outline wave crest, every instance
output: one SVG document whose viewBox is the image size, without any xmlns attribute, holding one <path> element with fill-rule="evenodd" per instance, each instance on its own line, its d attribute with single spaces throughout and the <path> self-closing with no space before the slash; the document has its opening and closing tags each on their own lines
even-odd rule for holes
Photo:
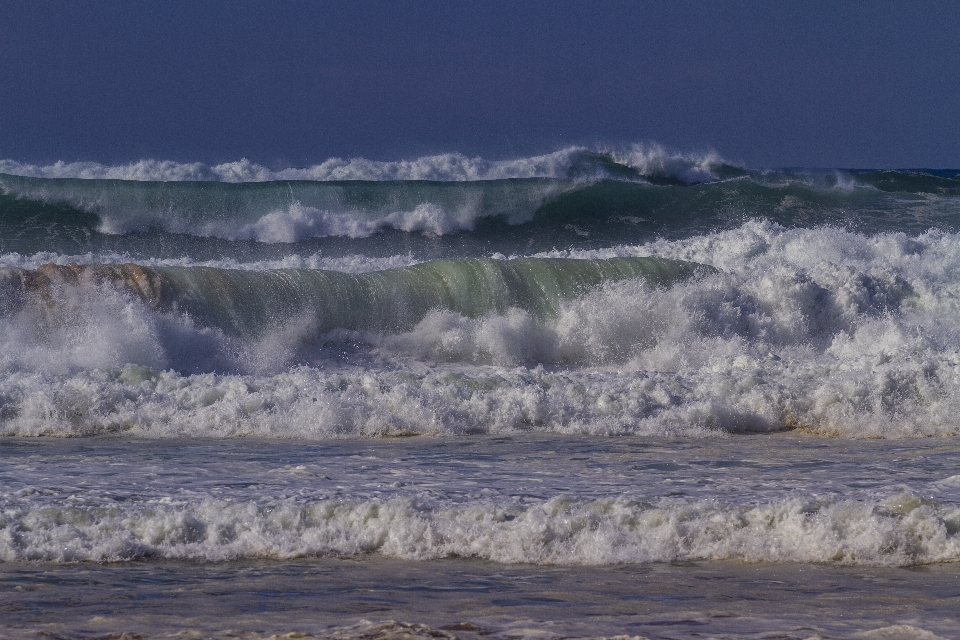
<svg viewBox="0 0 960 640">
<path fill-rule="evenodd" d="M 236 502 L 208 497 L 192 503 L 173 504 L 160 502 L 106 509 L 77 504 L 52 507 L 9 506 L 0 517 L 0 526 L 19 533 L 0 539 L 0 561 L 118 561 L 146 557 L 176 558 L 217 561 L 234 558 L 379 555 L 417 561 L 450 557 L 477 557 L 498 562 L 584 565 L 726 559 L 746 561 L 805 562 L 899 566 L 960 560 L 960 508 L 907 494 L 884 500 L 867 501 L 793 498 L 750 506 L 739 506 L 715 500 L 691 501 L 666 498 L 652 504 L 623 498 L 592 500 L 558 497 L 525 506 L 487 502 L 454 504 L 399 498 L 388 500 L 332 500 L 305 502 L 294 499 Z"/>
<path fill-rule="evenodd" d="M 685 154 L 669 151 L 657 144 L 636 144 L 622 150 L 571 147 L 547 154 L 507 160 L 489 160 L 457 153 L 446 153 L 399 161 L 379 161 L 362 158 L 331 158 L 321 163 L 303 168 L 270 169 L 245 158 L 212 166 L 201 163 L 182 163 L 166 160 L 145 159 L 123 165 L 107 165 L 95 162 L 72 162 L 58 161 L 50 165 L 39 165 L 0 159 L 0 173 L 27 177 L 128 180 L 133 181 L 206 181 L 235 183 L 286 180 L 327 181 L 472 181 L 525 178 L 624 177 L 664 176 L 690 183 L 717 180 L 714 169 L 724 163 L 717 153 Z"/>
</svg>

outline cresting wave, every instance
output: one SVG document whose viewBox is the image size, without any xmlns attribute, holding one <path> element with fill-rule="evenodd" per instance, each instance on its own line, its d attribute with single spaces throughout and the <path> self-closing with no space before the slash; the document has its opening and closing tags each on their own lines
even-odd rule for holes
<svg viewBox="0 0 960 640">
<path fill-rule="evenodd" d="M 462 181 L 381 180 L 341 181 L 283 181 L 232 183 L 181 181 L 169 182 L 63 178 L 56 179 L 0 175 L 0 251 L 35 251 L 65 242 L 89 242 L 92 233 L 111 236 L 157 232 L 196 239 L 213 238 L 234 242 L 289 244 L 317 238 L 367 238 L 389 230 L 438 237 L 474 232 L 507 250 L 519 224 L 533 240 L 564 247 L 585 240 L 607 243 L 625 239 L 640 241 L 659 236 L 678 237 L 741 225 L 745 219 L 766 218 L 791 227 L 829 224 L 881 230 L 923 231 L 933 226 L 954 230 L 960 227 L 955 198 L 960 194 L 960 180 L 956 176 L 905 172 L 840 173 L 836 172 L 729 172 L 728 179 L 686 182 L 677 178 L 601 175 Z M 170 237 L 164 243 L 187 246 L 183 240 Z"/>
<path fill-rule="evenodd" d="M 12 315 L 40 305 L 55 316 L 63 314 L 74 300 L 105 286 L 129 293 L 160 313 L 183 314 L 198 325 L 254 339 L 295 319 L 319 335 L 336 329 L 375 330 L 390 333 L 409 330 L 432 312 L 449 312 L 472 319 L 516 309 L 540 319 L 557 315 L 562 302 L 584 294 L 607 283 L 640 277 L 651 287 L 667 286 L 713 269 L 701 265 L 649 257 L 598 260 L 580 260 L 560 258 L 532 258 L 509 260 L 470 258 L 434 261 L 408 267 L 361 274 L 316 270 L 230 270 L 201 267 L 169 267 L 149 268 L 134 264 L 112 265 L 43 264 L 36 270 L 0 269 L 0 288 L 3 292 L 3 313 Z"/>
<path fill-rule="evenodd" d="M 218 181 L 234 183 L 287 180 L 310 181 L 481 181 L 527 178 L 639 178 L 643 176 L 670 179 L 691 183 L 718 179 L 715 170 L 725 165 L 717 153 L 687 154 L 671 153 L 658 144 L 632 145 L 624 150 L 593 150 L 583 147 L 572 147 L 544 155 L 508 160 L 493 161 L 452 153 L 422 157 L 414 160 L 384 161 L 333 158 L 312 167 L 273 170 L 245 159 L 213 166 L 202 164 L 155 160 L 144 160 L 124 165 L 111 166 L 93 162 L 58 162 L 47 166 L 27 164 L 11 160 L 0 160 L 0 174 L 39 178 L 67 178 L 164 182 L 169 181 Z"/>
<path fill-rule="evenodd" d="M 563 193 L 576 188 L 577 183 L 569 180 L 526 179 L 459 183 L 455 182 L 381 181 L 345 182 L 308 181 L 225 184 L 202 182 L 144 182 L 75 179 L 53 180 L 0 175 L 0 190 L 12 198 L 5 208 L 21 214 L 24 218 L 43 216 L 60 225 L 80 226 L 113 236 L 155 229 L 169 233 L 234 240 L 254 240 L 267 243 L 291 243 L 308 238 L 334 236 L 364 238 L 386 229 L 444 235 L 473 229 L 479 220 L 499 218 L 512 225 L 530 221 L 544 203 Z"/>
<path fill-rule="evenodd" d="M 557 433 L 699 435 L 796 429 L 855 437 L 900 437 L 956 434 L 960 402 L 960 278 L 960 235 L 942 233 L 861 235 L 835 229 L 785 229 L 771 223 L 749 223 L 736 230 L 688 239 L 545 255 L 589 261 L 481 260 L 441 261 L 367 275 L 112 266 L 5 270 L 7 311 L 0 321 L 0 432 L 10 435 L 82 436 L 121 431 L 149 437 L 255 435 L 304 438 L 375 437 L 396 434 L 454 434 L 544 431 Z M 361 300 L 360 312 L 310 305 L 328 294 L 338 301 Z M 23 299 L 31 278 L 41 282 L 33 302 Z M 300 302 L 273 310 L 282 297 Z M 714 267 L 699 272 L 690 262 Z"/>
<path fill-rule="evenodd" d="M 0 521 L 0 561 L 114 561 L 153 557 L 222 561 L 233 558 L 380 555 L 415 560 L 451 557 L 477 557 L 505 563 L 579 564 L 588 565 L 710 559 L 896 566 L 960 561 L 960 507 L 906 493 L 875 500 L 790 498 L 759 505 L 736 505 L 717 500 L 698 501 L 664 498 L 651 503 L 624 498 L 584 499 L 558 497 L 528 505 L 488 502 L 458 504 L 417 499 L 300 501 L 295 498 L 231 501 L 208 497 L 192 502 L 169 498 L 141 503 L 32 505 L 29 489 L 20 497 L 8 496 Z"/>
</svg>

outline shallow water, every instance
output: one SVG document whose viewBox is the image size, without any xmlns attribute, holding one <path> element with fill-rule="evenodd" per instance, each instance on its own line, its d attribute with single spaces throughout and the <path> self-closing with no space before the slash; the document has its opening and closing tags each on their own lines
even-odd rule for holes
<svg viewBox="0 0 960 640">
<path fill-rule="evenodd" d="M 405 637 L 516 638 L 600 637 L 625 634 L 650 638 L 955 638 L 960 632 L 960 570 L 953 564 L 904 569 L 728 562 L 665 563 L 598 567 L 552 567 L 502 564 L 462 559 L 415 562 L 369 557 L 354 559 L 255 560 L 210 565 L 178 561 L 124 563 L 120 565 L 0 564 L 0 638 L 104 638 L 127 632 L 143 637 L 263 637 L 280 634 L 373 638 Z"/>
<path fill-rule="evenodd" d="M 960 547 L 960 455 L 952 439 L 890 441 L 841 439 L 783 433 L 749 437 L 682 439 L 651 437 L 592 438 L 539 435 L 409 438 L 312 442 L 260 439 L 203 440 L 187 439 L 138 440 L 111 438 L 57 440 L 10 438 L 0 440 L 3 513 L 0 517 L 0 556 L 7 561 L 91 560 L 112 561 L 140 558 L 175 558 L 218 561 L 240 558 L 378 555 L 415 560 L 461 556 L 517 563 L 594 565 L 704 559 L 731 559 L 876 565 L 910 565 L 957 560 Z"/>
</svg>

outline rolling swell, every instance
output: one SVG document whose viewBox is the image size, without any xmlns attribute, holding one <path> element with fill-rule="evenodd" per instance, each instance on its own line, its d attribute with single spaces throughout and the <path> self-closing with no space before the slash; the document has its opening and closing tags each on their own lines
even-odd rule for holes
<svg viewBox="0 0 960 640">
<path fill-rule="evenodd" d="M 123 234 L 153 229 L 180 234 L 236 240 L 255 240 L 271 243 L 288 243 L 312 237 L 340 236 L 358 238 L 369 236 L 385 228 L 442 235 L 472 229 L 477 219 L 500 218 L 513 225 L 528 221 L 545 200 L 576 187 L 576 182 L 542 179 L 504 180 L 460 183 L 417 181 L 290 181 L 236 184 L 204 182 L 139 182 L 118 180 L 42 179 L 0 175 L 0 189 L 19 200 L 36 203 L 32 209 L 38 213 L 48 204 L 97 215 L 96 231 L 109 234 Z"/>
<path fill-rule="evenodd" d="M 714 153 L 684 155 L 669 152 L 659 145 L 634 145 L 618 151 L 571 147 L 538 156 L 494 161 L 452 153 L 395 161 L 378 161 L 361 158 L 344 159 L 332 158 L 310 167 L 273 170 L 245 159 L 213 166 L 202 164 L 147 159 L 124 165 L 111 166 L 93 162 L 59 162 L 45 166 L 30 165 L 11 160 L 0 160 L 0 174 L 44 178 L 69 178 L 164 182 L 171 181 L 196 181 L 233 183 L 287 180 L 323 181 L 448 181 L 461 182 L 523 178 L 546 178 L 635 179 L 643 177 L 655 182 L 691 184 L 744 174 L 744 169 L 726 164 Z"/>
<path fill-rule="evenodd" d="M 577 297 L 608 282 L 642 277 L 650 286 L 665 286 L 714 269 L 692 263 L 654 258 L 615 258 L 604 260 L 537 258 L 506 260 L 468 258 L 435 261 L 403 268 L 359 274 L 332 271 L 291 269 L 250 271 L 197 267 L 148 268 L 135 264 L 111 265 L 44 265 L 36 270 L 2 269 L 0 275 L 7 313 L 37 302 L 55 308 L 64 297 L 64 290 L 94 290 L 105 285 L 133 295 L 157 311 L 188 315 L 195 323 L 239 335 L 258 335 L 295 317 L 308 324 L 318 334 L 338 328 L 356 330 L 401 331 L 410 329 L 433 310 L 450 311 L 473 319 L 517 307 L 537 318 L 555 316 L 562 301 Z"/>
<path fill-rule="evenodd" d="M 311 250 L 334 250 L 370 238 L 387 254 L 411 250 L 426 259 L 452 256 L 539 251 L 582 243 L 643 242 L 658 236 L 677 239 L 738 226 L 749 219 L 768 219 L 786 227 L 837 226 L 869 233 L 897 230 L 917 234 L 934 227 L 952 231 L 960 228 L 956 199 L 960 191 L 960 180 L 955 176 L 916 172 L 861 172 L 844 176 L 836 173 L 754 172 L 748 176 L 695 184 L 648 176 L 631 179 L 534 178 L 470 181 L 294 181 L 239 183 L 53 179 L 0 175 L 0 251 L 26 253 L 53 249 L 65 253 L 115 246 L 120 235 L 129 238 L 125 246 L 142 246 L 144 256 L 238 252 L 225 243 L 261 254 L 267 245 L 304 244 Z"/>
</svg>

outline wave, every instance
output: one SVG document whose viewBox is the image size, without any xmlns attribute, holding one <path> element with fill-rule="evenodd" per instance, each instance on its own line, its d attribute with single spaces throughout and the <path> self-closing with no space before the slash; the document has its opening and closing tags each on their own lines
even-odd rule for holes
<svg viewBox="0 0 960 640">
<path fill-rule="evenodd" d="M 583 147 L 572 147 L 544 155 L 508 160 L 493 161 L 451 153 L 398 161 L 376 161 L 360 158 L 346 160 L 335 157 L 312 167 L 273 170 L 245 159 L 213 166 L 197 163 L 183 163 L 147 159 L 124 165 L 111 166 L 93 162 L 58 162 L 46 166 L 28 164 L 10 160 L 0 160 L 0 174 L 39 178 L 65 178 L 164 182 L 169 181 L 247 182 L 286 181 L 480 181 L 526 178 L 639 178 L 644 177 L 693 183 L 718 179 L 717 168 L 724 174 L 736 168 L 727 166 L 716 153 L 690 154 L 671 153 L 661 145 L 632 145 L 624 150 L 593 150 Z"/>
<path fill-rule="evenodd" d="M 610 282 L 639 277 L 652 286 L 666 286 L 711 269 L 698 265 L 649 257 L 602 260 L 538 259 L 497 260 L 473 258 L 434 261 L 412 266 L 362 274 L 316 270 L 228 270 L 203 267 L 144 267 L 140 265 L 43 265 L 36 270 L 8 269 L 0 270 L 0 288 L 4 293 L 4 313 L 18 313 L 23 306 L 45 305 L 47 311 L 56 314 L 61 300 L 66 303 L 100 287 L 109 286 L 139 298 L 156 311 L 185 314 L 200 325 L 253 337 L 295 318 L 310 325 L 318 335 L 336 329 L 368 329 L 392 332 L 411 328 L 432 311 L 446 311 L 474 318 L 515 308 L 540 318 L 557 314 L 560 304 Z"/>
<path fill-rule="evenodd" d="M 677 241 L 543 254 L 542 259 L 441 261 L 367 274 L 112 265 L 5 271 L 0 339 L 0 432 L 10 435 L 82 436 L 124 431 L 149 437 L 253 435 L 302 438 L 377 437 L 398 433 L 450 435 L 526 431 L 596 434 L 706 435 L 795 429 L 851 437 L 903 437 L 956 434 L 960 408 L 959 235 L 933 231 L 913 237 L 898 232 L 868 236 L 835 229 L 787 229 L 768 222 L 749 222 L 738 229 Z"/>
<path fill-rule="evenodd" d="M 717 500 L 664 499 L 651 503 L 623 498 L 587 500 L 564 496 L 526 505 L 485 502 L 457 504 L 402 498 L 381 501 L 340 499 L 308 502 L 292 498 L 231 501 L 209 497 L 190 502 L 185 499 L 86 505 L 82 501 L 30 507 L 28 500 L 9 498 L 0 519 L 0 558 L 4 561 L 116 561 L 154 557 L 219 561 L 234 558 L 379 555 L 414 560 L 450 557 L 478 557 L 499 562 L 581 565 L 728 559 L 758 561 L 900 566 L 960 560 L 960 507 L 907 493 L 872 501 L 815 497 L 791 498 L 746 507 Z"/>
<path fill-rule="evenodd" d="M 62 254 L 51 251 L 43 251 L 32 254 L 21 255 L 15 252 L 0 255 L 0 268 L 35 270 L 44 265 L 66 266 L 72 263 L 87 264 L 121 265 L 135 262 L 145 267 L 206 267 L 216 269 L 261 271 L 291 269 L 339 271 L 349 273 L 364 273 L 411 266 L 425 261 L 414 257 L 411 253 L 390 255 L 379 257 L 360 254 L 348 254 L 340 256 L 325 256 L 318 252 L 304 255 L 290 254 L 272 258 L 256 260 L 242 260 L 229 256 L 198 260 L 182 255 L 175 258 L 164 258 L 156 257 L 144 259 L 127 252 L 103 251 L 78 254 Z"/>
<path fill-rule="evenodd" d="M 237 240 L 254 240 L 270 243 L 291 243 L 305 238 L 330 236 L 367 237 L 387 228 L 441 235 L 472 229 L 479 219 L 501 218 L 511 225 L 528 222 L 545 201 L 576 186 L 569 182 L 536 179 L 462 183 L 426 182 L 277 182 L 246 184 L 178 183 L 87 180 L 53 180 L 0 176 L 0 188 L 10 199 L 0 204 L 8 212 L 6 224 L 16 225 L 15 216 L 26 223 L 45 228 L 38 216 L 52 223 L 79 225 L 109 234 L 124 234 L 154 229 L 172 233 Z"/>
<path fill-rule="evenodd" d="M 233 184 L 178 182 L 171 183 L 88 180 L 53 180 L 0 176 L 0 250 L 23 252 L 70 245 L 80 248 L 97 234 L 142 234 L 147 231 L 201 238 L 290 244 L 317 238 L 365 238 L 391 230 L 434 238 L 467 232 L 503 248 L 529 240 L 553 246 L 592 242 L 639 241 L 657 236 L 682 237 L 740 225 L 746 219 L 764 218 L 789 226 L 837 225 L 860 228 L 873 232 L 891 230 L 918 232 L 934 227 L 956 229 L 960 222 L 955 194 L 960 187 L 934 189 L 907 182 L 921 191 L 888 192 L 874 187 L 849 188 L 812 180 L 772 181 L 754 178 L 687 186 L 661 186 L 629 181 L 582 181 L 539 178 L 461 183 L 447 182 L 280 182 Z M 171 245 L 186 244 L 171 237 L 164 242 Z"/>
</svg>

